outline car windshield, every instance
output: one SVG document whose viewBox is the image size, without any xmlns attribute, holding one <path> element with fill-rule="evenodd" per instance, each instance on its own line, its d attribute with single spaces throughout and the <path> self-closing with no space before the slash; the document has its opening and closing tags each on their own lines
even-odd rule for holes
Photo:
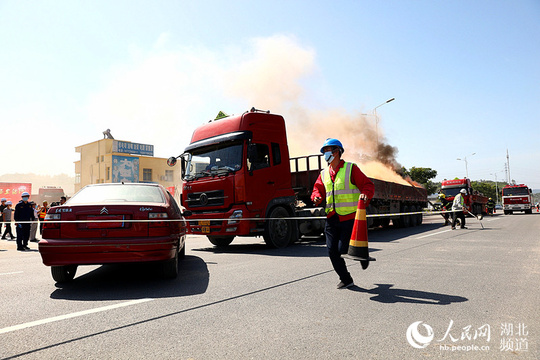
<svg viewBox="0 0 540 360">
<path fill-rule="evenodd" d="M 223 144 L 219 144 L 197 149 L 193 149 L 191 152 L 191 159 L 188 161 L 184 178 L 187 180 L 192 180 L 201 177 L 207 176 L 224 175 L 238 170 L 241 168 L 242 160 L 242 150 L 243 144 L 240 140 L 235 142 L 228 142 Z"/>
<path fill-rule="evenodd" d="M 144 202 L 165 203 L 166 201 L 160 188 L 155 186 L 112 184 L 111 185 L 99 186 L 87 186 L 74 195 L 66 204 L 69 205 L 81 204 L 104 203 L 139 203 Z"/>
<path fill-rule="evenodd" d="M 503 188 L 502 193 L 503 196 L 525 196 L 529 195 L 529 193 L 528 188 L 522 187 L 518 187 L 516 188 Z"/>
</svg>

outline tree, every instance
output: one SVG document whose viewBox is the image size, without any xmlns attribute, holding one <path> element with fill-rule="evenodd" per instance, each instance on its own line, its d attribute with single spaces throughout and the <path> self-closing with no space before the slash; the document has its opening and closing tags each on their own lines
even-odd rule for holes
<svg viewBox="0 0 540 360">
<path fill-rule="evenodd" d="M 437 189 L 437 185 L 430 180 L 437 176 L 437 171 L 430 168 L 417 167 L 413 167 L 408 170 L 404 167 L 402 167 L 401 172 L 404 177 L 409 177 L 414 181 L 419 183 L 426 188 L 428 195 L 434 193 Z"/>
</svg>

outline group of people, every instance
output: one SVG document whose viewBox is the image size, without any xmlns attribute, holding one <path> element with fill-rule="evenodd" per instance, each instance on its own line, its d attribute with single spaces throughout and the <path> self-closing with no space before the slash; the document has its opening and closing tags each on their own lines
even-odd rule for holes
<svg viewBox="0 0 540 360">
<path fill-rule="evenodd" d="M 444 193 L 439 193 L 439 199 L 441 202 L 442 210 L 452 212 L 452 221 L 449 220 L 451 214 L 447 213 L 444 213 L 443 216 L 445 220 L 444 226 L 451 224 L 452 230 L 455 230 L 459 218 L 459 224 L 461 229 L 468 229 L 465 225 L 465 211 L 466 209 L 464 196 L 468 194 L 466 189 L 461 189 L 459 193 L 455 196 L 453 201 L 447 200 Z"/>
<path fill-rule="evenodd" d="M 49 208 L 46 200 L 40 207 L 35 202 L 29 201 L 30 195 L 27 191 L 21 194 L 21 201 L 15 205 L 14 210 L 12 202 L 3 197 L 0 201 L 0 234 L 3 229 L 2 239 L 7 240 L 7 235 L 12 240 L 17 239 L 17 251 L 26 251 L 31 249 L 28 246 L 28 242 L 38 242 L 38 239 L 36 238 L 38 227 L 41 235 L 43 230 L 43 222 Z M 16 236 L 12 233 L 12 221 L 15 220 Z M 65 202 L 65 197 L 61 201 Z"/>
</svg>

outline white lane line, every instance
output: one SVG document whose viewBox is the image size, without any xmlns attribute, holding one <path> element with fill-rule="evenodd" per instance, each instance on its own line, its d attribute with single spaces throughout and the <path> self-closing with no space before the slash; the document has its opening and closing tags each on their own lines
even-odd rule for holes
<svg viewBox="0 0 540 360">
<path fill-rule="evenodd" d="M 447 230 L 446 230 L 435 233 L 430 234 L 419 237 L 417 238 L 420 239 L 436 235 L 451 231 L 451 229 Z"/>
<path fill-rule="evenodd" d="M 6 333 L 32 327 L 49 323 L 68 319 L 81 316 L 104 311 L 110 310 L 123 307 L 134 305 L 145 302 L 155 300 L 151 298 L 146 298 L 144 299 L 140 299 L 102 307 L 93 309 L 86 310 L 69 314 L 67 314 L 49 318 L 26 323 L 12 326 L 0 329 L 0 334 Z"/>
<path fill-rule="evenodd" d="M 0 272 L 0 276 L 2 275 L 6 275 L 19 274 L 24 272 L 22 271 L 17 271 L 17 272 L 1 273 Z"/>
</svg>

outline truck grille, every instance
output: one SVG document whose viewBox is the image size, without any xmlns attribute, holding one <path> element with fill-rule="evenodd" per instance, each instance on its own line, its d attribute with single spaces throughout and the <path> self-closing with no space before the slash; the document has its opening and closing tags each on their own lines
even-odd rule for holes
<svg viewBox="0 0 540 360">
<path fill-rule="evenodd" d="M 187 194 L 187 206 L 191 208 L 211 206 L 220 206 L 224 205 L 225 196 L 223 190 L 217 190 L 213 191 L 195 193 Z"/>
</svg>

